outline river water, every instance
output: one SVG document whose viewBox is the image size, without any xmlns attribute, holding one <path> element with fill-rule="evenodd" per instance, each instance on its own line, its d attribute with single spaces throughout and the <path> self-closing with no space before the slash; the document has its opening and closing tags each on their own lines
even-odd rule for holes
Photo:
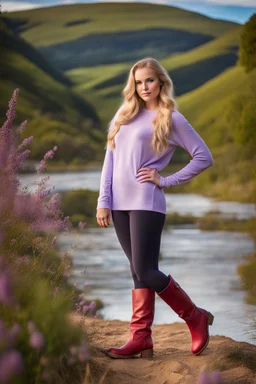
<svg viewBox="0 0 256 384">
<path fill-rule="evenodd" d="M 211 311 L 215 317 L 214 322 L 210 329 L 211 335 L 224 335 L 238 341 L 247 341 L 256 344 L 256 307 L 245 303 L 245 291 L 241 290 L 239 277 L 236 271 L 237 266 L 244 261 L 245 255 L 253 251 L 254 247 L 252 239 L 248 234 L 236 232 L 216 231 L 202 231 L 194 225 L 166 226 L 162 234 L 161 243 L 159 269 L 167 275 L 171 274 L 197 305 Z M 70 251 L 73 260 L 74 266 L 70 281 L 80 288 L 84 289 L 88 298 L 92 299 L 97 297 L 101 299 L 106 306 L 101 312 L 105 319 L 117 319 L 130 321 L 131 313 L 131 292 L 133 285 L 128 261 L 119 243 L 112 223 L 107 229 L 99 227 L 95 228 L 88 228 L 85 232 L 78 235 L 72 234 L 59 234 L 58 239 L 58 244 L 63 253 L 72 245 L 76 245 L 76 249 Z M 216 202 L 212 199 L 196 194 L 166 194 L 167 212 L 176 212 L 182 215 L 189 213 L 202 217 L 207 211 L 218 210 L 221 216 L 227 217 L 248 218 L 256 215 L 255 205 L 236 202 Z M 49 174 L 50 178 L 46 186 L 55 186 L 55 192 L 83 188 L 98 191 L 100 182 L 100 169 L 80 172 Z M 156 294 L 156 303 L 154 324 L 183 322 Z M 27 185 L 32 192 L 42 175 L 20 175 L 21 186 Z M 47 176 L 46 172 L 43 177 Z"/>
</svg>

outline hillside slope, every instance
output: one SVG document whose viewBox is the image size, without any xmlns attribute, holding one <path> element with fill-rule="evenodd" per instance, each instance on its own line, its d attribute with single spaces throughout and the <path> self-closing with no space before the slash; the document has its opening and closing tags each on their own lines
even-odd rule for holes
<svg viewBox="0 0 256 384">
<path fill-rule="evenodd" d="M 173 7 L 161 5 L 133 3 L 109 4 L 98 3 L 100 4 L 85 4 L 37 9 L 17 13 L 12 13 L 8 16 L 10 28 L 35 47 L 53 64 L 58 68 L 64 71 L 80 67 L 89 67 L 97 65 L 129 62 L 137 60 L 144 56 L 151 56 L 161 59 L 182 52 L 186 52 L 211 40 L 234 28 L 237 24 L 225 21 L 215 20 L 199 14 Z"/>
<path fill-rule="evenodd" d="M 4 122 L 9 100 L 15 88 L 20 88 L 20 93 L 17 108 L 17 124 L 28 118 L 29 123 L 25 131 L 26 136 L 33 135 L 35 144 L 32 148 L 32 157 L 36 158 L 40 155 L 52 145 L 59 144 L 59 156 L 64 154 L 64 158 L 68 158 L 66 151 L 62 150 L 61 142 L 72 141 L 74 137 L 79 138 L 84 145 L 84 148 L 80 150 L 80 155 L 85 158 L 90 155 L 91 158 L 95 158 L 98 146 L 102 138 L 102 132 L 100 120 L 93 105 L 77 94 L 70 87 L 71 81 L 63 74 L 49 64 L 46 59 L 41 56 L 39 52 L 18 36 L 15 35 L 1 22 L 1 34 L 3 51 L 1 57 L 1 66 L 3 77 L 1 87 L 2 91 L 0 99 L 0 116 Z"/>
<path fill-rule="evenodd" d="M 236 64 L 238 56 L 238 51 L 241 26 L 236 27 L 211 41 L 189 51 L 185 53 L 181 53 L 167 57 L 159 62 L 168 70 L 173 81 L 176 97 L 196 89 L 200 87 L 227 69 L 232 67 Z M 122 96 L 122 90 L 127 79 L 130 67 L 133 63 L 128 62 L 109 65 L 102 65 L 86 68 L 78 68 L 64 72 L 76 85 L 74 89 L 82 95 L 90 93 L 92 102 L 99 107 L 99 113 L 103 121 L 104 125 L 110 120 L 121 100 Z"/>
<path fill-rule="evenodd" d="M 36 47 L 43 47 L 75 40 L 85 36 L 101 33 L 107 33 L 123 31 L 132 31 L 136 25 L 136 30 L 144 30 L 147 28 L 170 28 L 191 33 L 199 33 L 203 35 L 207 35 L 213 38 L 219 36 L 238 25 L 237 23 L 214 19 L 200 14 L 175 7 L 162 5 L 137 3 L 117 3 L 78 4 L 74 4 L 41 8 L 28 10 L 21 12 L 14 12 L 8 13 L 8 17 L 11 21 L 12 28 L 26 40 Z"/>
<path fill-rule="evenodd" d="M 255 142 L 250 141 L 246 141 L 239 143 L 236 139 L 237 134 L 240 134 L 241 126 L 237 126 L 236 118 L 240 119 L 249 104 L 255 106 L 256 98 L 255 86 L 256 82 L 256 69 L 249 74 L 245 73 L 243 68 L 237 65 L 225 71 L 199 88 L 182 96 L 177 99 L 180 110 L 203 137 L 212 151 L 215 161 L 214 167 L 212 167 L 206 172 L 199 177 L 192 180 L 189 187 L 191 189 L 204 191 L 216 196 L 230 200 L 249 201 L 255 201 L 256 197 L 256 190 L 255 173 L 256 161 Z"/>
</svg>

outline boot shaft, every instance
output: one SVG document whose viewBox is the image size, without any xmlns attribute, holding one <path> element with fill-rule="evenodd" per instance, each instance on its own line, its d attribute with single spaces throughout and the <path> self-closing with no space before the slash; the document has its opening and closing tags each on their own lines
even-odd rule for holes
<svg viewBox="0 0 256 384">
<path fill-rule="evenodd" d="M 132 290 L 132 315 L 130 325 L 130 336 L 132 340 L 142 337 L 151 336 L 152 331 L 151 328 L 153 323 L 155 310 L 155 290 L 148 288 L 138 288 Z"/>
</svg>

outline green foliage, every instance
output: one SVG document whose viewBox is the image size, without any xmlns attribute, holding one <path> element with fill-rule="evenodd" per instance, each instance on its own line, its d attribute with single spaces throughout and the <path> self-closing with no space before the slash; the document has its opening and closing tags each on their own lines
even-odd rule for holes
<svg viewBox="0 0 256 384">
<path fill-rule="evenodd" d="M 247 289 L 246 303 L 256 305 L 256 285 L 255 281 L 256 271 L 256 253 L 252 254 L 248 254 L 246 258 L 246 262 L 241 264 L 237 269 L 238 274 L 240 275 L 242 286 L 246 291 Z"/>
<path fill-rule="evenodd" d="M 98 192 L 93 191 L 84 189 L 80 189 L 76 190 L 68 191 L 61 193 L 61 208 L 65 216 L 70 216 L 72 223 L 75 227 L 80 221 L 85 221 L 88 226 L 95 226 L 96 222 L 96 208 L 97 204 Z"/>
<path fill-rule="evenodd" d="M 232 128 L 232 135 L 235 142 L 236 143 L 247 148 L 247 152 L 248 158 L 251 158 L 253 150 L 255 152 L 256 140 L 256 132 L 255 128 L 256 124 L 256 110 L 255 106 L 256 94 L 254 95 L 249 93 L 243 94 L 242 92 L 239 94 L 235 94 L 231 99 L 229 104 L 226 109 L 226 118 L 228 122 Z M 256 73 L 254 70 L 254 76 L 256 81 Z M 252 76 L 249 77 L 253 80 Z"/>
<path fill-rule="evenodd" d="M 244 107 L 242 112 L 241 115 L 238 127 L 238 131 L 237 133 L 239 142 L 243 144 L 245 144 L 249 146 L 253 146 L 255 151 L 256 141 L 256 112 L 255 103 L 256 99 L 252 100 L 253 99 L 249 99 Z"/>
<path fill-rule="evenodd" d="M 6 305 L 0 305 L 0 316 L 6 327 L 10 328 L 13 324 L 19 324 L 21 330 L 18 335 L 16 347 L 22 354 L 24 361 L 25 369 L 21 376 L 14 382 L 21 383 L 33 382 L 43 374 L 44 368 L 40 362 L 42 357 L 48 356 L 47 370 L 53 372 L 57 379 L 65 371 L 67 376 L 72 372 L 74 380 L 78 380 L 82 367 L 76 364 L 76 370 L 67 364 L 67 359 L 69 355 L 69 346 L 74 345 L 80 345 L 82 340 L 86 343 L 86 332 L 78 326 L 72 325 L 68 317 L 71 312 L 75 310 L 75 299 L 80 291 L 73 287 L 68 282 L 64 272 L 67 271 L 67 264 L 71 265 L 71 260 L 67 254 L 61 259 L 57 249 L 47 249 L 47 245 L 52 241 L 52 234 L 36 233 L 29 228 L 29 223 L 20 220 L 16 220 L 5 228 L 6 235 L 0 248 L 5 254 L 11 268 L 11 273 L 13 284 L 13 293 L 19 305 L 10 308 Z M 28 324 L 31 320 L 35 324 L 36 328 L 43 335 L 45 347 L 37 351 L 30 345 L 30 335 L 28 331 Z M 28 256 L 18 256 L 24 254 Z"/>
<path fill-rule="evenodd" d="M 31 158 L 38 159 L 53 145 L 57 145 L 59 149 L 56 159 L 60 156 L 67 163 L 71 161 L 74 155 L 87 161 L 95 158 L 98 150 L 103 140 L 103 134 L 100 128 L 100 122 L 97 114 L 91 103 L 87 102 L 85 98 L 75 93 L 71 88 L 72 81 L 53 67 L 49 63 L 39 52 L 24 40 L 14 34 L 0 20 L 0 25 L 3 42 L 3 50 L 1 60 L 1 70 L 4 75 L 1 85 L 0 108 L 0 118 L 4 119 L 7 106 L 14 87 L 19 87 L 22 95 L 17 108 L 17 124 L 27 119 L 29 123 L 26 134 L 35 137 L 31 148 L 32 152 Z M 97 129 L 98 134 L 94 135 Z"/>
<path fill-rule="evenodd" d="M 188 215 L 179 215 L 179 214 L 175 212 L 170 214 L 170 213 L 166 215 L 165 226 L 174 225 L 174 226 L 179 225 L 189 224 L 193 224 L 196 222 L 196 218 L 192 215 L 186 214 Z"/>
<path fill-rule="evenodd" d="M 241 64 L 245 69 L 246 73 L 250 72 L 251 71 L 256 68 L 256 14 L 255 12 L 245 24 L 244 23 L 243 30 L 241 36 L 240 49 L 239 53 L 240 55 L 239 64 Z"/>
</svg>

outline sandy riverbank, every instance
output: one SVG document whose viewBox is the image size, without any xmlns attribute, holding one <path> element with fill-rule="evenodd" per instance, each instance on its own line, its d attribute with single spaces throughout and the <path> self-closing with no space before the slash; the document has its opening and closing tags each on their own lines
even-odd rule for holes
<svg viewBox="0 0 256 384">
<path fill-rule="evenodd" d="M 134 358 L 130 359 L 112 359 L 102 354 L 96 347 L 122 346 L 129 338 L 129 322 L 114 320 L 107 320 L 86 318 L 73 314 L 69 317 L 72 322 L 81 324 L 90 336 L 93 345 L 92 358 L 89 364 L 93 384 L 141 384 L 145 383 L 154 384 L 196 384 L 200 374 L 204 369 L 209 372 L 217 370 L 221 372 L 223 384 L 256 384 L 256 346 L 245 342 L 238 342 L 224 336 L 211 336 L 209 345 L 201 355 L 195 357 L 190 351 L 190 334 L 185 323 L 177 323 L 161 325 L 153 325 L 152 332 L 154 343 L 154 355 L 153 359 Z"/>
</svg>

